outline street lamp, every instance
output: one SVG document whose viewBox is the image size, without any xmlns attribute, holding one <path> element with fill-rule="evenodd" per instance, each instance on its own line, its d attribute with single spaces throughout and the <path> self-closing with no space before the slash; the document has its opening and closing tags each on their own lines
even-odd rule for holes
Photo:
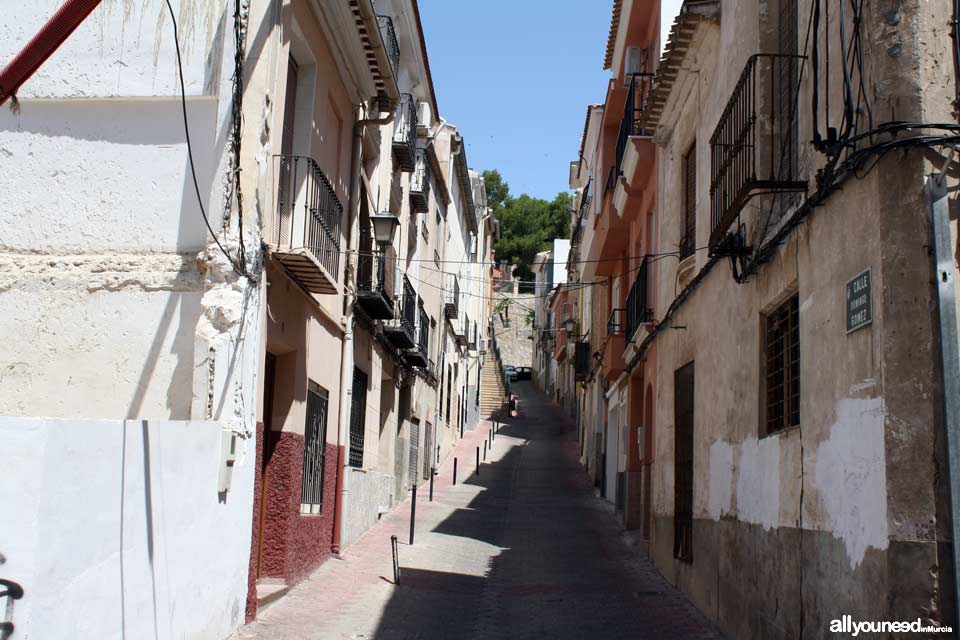
<svg viewBox="0 0 960 640">
<path fill-rule="evenodd" d="M 374 230 L 374 234 L 376 242 L 381 245 L 392 244 L 396 229 L 400 225 L 400 221 L 398 217 L 387 210 L 370 217 Z"/>
<path fill-rule="evenodd" d="M 574 333 L 576 329 L 576 322 L 573 318 L 569 318 L 564 321 L 564 327 L 567 334 L 569 338 L 575 338 Z"/>
</svg>

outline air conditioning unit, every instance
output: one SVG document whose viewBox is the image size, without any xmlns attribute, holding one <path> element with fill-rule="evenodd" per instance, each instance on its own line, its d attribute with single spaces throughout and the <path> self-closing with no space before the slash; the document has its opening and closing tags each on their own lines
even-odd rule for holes
<svg viewBox="0 0 960 640">
<path fill-rule="evenodd" d="M 644 50 L 639 46 L 628 46 L 625 52 L 624 67 L 623 84 L 624 88 L 629 88 L 633 74 L 641 72 L 644 54 Z"/>
<path fill-rule="evenodd" d="M 426 135 L 432 125 L 433 120 L 431 106 L 429 102 L 418 102 L 417 111 L 417 123 L 418 133 L 422 131 Z"/>
</svg>

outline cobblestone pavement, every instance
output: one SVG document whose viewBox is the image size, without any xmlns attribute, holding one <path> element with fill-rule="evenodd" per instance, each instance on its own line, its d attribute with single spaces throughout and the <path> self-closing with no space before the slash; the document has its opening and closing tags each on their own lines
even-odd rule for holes
<svg viewBox="0 0 960 640">
<path fill-rule="evenodd" d="M 526 382 L 518 384 L 521 415 L 502 425 L 478 477 L 474 471 L 476 446 L 482 451 L 491 427 L 486 422 L 463 439 L 454 454 L 459 459 L 459 484 L 452 486 L 452 455 L 436 477 L 434 500 L 429 503 L 427 485 L 422 486 L 417 497 L 415 545 L 408 545 L 410 499 L 396 508 L 340 557 L 331 559 L 234 636 L 238 639 L 374 638 L 379 639 L 473 639 L 716 638 L 723 637 L 686 598 L 663 579 L 650 562 L 628 546 L 612 513 L 595 495 L 576 459 L 578 451 L 574 427 Z M 401 585 L 394 585 L 390 549 L 391 534 L 400 538 Z"/>
</svg>

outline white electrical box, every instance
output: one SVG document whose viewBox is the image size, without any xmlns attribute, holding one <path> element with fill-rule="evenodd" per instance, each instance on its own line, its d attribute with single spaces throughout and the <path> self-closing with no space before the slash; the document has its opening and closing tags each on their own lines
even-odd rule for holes
<svg viewBox="0 0 960 640">
<path fill-rule="evenodd" d="M 221 433 L 221 446 L 218 485 L 218 492 L 223 493 L 229 491 L 232 480 L 232 474 L 234 465 L 236 460 L 237 434 L 233 431 L 223 430 Z"/>
</svg>

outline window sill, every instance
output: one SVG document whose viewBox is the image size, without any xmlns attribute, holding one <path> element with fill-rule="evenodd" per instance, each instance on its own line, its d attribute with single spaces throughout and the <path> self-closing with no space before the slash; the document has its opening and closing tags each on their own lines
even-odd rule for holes
<svg viewBox="0 0 960 640">
<path fill-rule="evenodd" d="M 770 432 L 762 434 L 759 439 L 761 440 L 770 437 L 774 437 L 782 435 L 790 434 L 794 432 L 799 432 L 803 424 L 797 424 L 780 429 Z"/>
</svg>

